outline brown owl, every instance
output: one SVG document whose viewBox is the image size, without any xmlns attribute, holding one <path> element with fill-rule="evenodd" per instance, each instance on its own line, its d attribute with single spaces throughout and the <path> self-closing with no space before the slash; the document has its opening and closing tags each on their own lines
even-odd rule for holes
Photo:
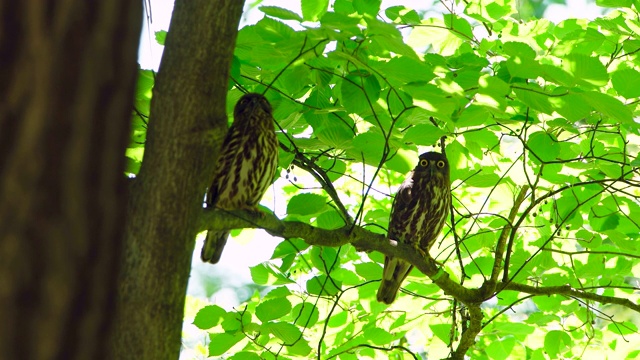
<svg viewBox="0 0 640 360">
<path fill-rule="evenodd" d="M 445 155 L 435 152 L 427 152 L 420 155 L 418 164 L 401 185 L 393 202 L 389 226 L 388 238 L 400 243 L 411 244 L 417 249 L 427 253 L 434 244 L 442 229 L 449 212 L 451 202 L 449 165 Z M 377 300 L 390 305 L 395 299 L 400 286 L 411 270 L 413 266 L 401 259 L 387 256 L 385 260 L 382 280 L 377 295 Z"/>
<path fill-rule="evenodd" d="M 247 210 L 258 211 L 257 206 L 274 178 L 278 163 L 278 142 L 274 130 L 274 122 L 271 105 L 263 95 L 253 93 L 249 93 L 242 96 L 237 103 L 234 110 L 234 121 L 227 133 L 220 151 L 212 184 L 207 194 L 206 203 L 208 208 L 217 208 L 227 210 L 243 209 Z M 218 262 L 229 235 L 228 231 L 219 232 L 215 231 L 208 231 L 201 253 L 201 260 L 214 264 Z"/>
</svg>

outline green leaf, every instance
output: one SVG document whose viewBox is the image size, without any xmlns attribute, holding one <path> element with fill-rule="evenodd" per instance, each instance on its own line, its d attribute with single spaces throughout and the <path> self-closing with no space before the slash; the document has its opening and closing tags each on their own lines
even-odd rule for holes
<svg viewBox="0 0 640 360">
<path fill-rule="evenodd" d="M 536 329 L 535 327 L 523 323 L 513 322 L 507 323 L 501 323 L 495 326 L 504 334 L 517 335 L 528 335 L 533 334 Z M 515 296 L 515 291 L 514 294 Z"/>
<path fill-rule="evenodd" d="M 245 338 L 244 334 L 240 333 L 233 334 L 225 333 L 221 333 L 217 334 L 210 334 L 209 352 L 209 356 L 220 356 L 227 352 L 232 347 Z"/>
<path fill-rule="evenodd" d="M 416 11 L 408 8 L 404 6 L 393 6 L 385 9 L 385 15 L 392 21 L 397 23 L 410 24 L 416 25 L 420 23 L 420 18 Z"/>
<path fill-rule="evenodd" d="M 292 28 L 285 24 L 277 20 L 268 17 L 264 17 L 264 18 L 257 22 L 255 26 L 255 31 L 265 40 L 271 42 L 284 42 L 282 41 L 290 42 L 292 37 L 297 33 Z"/>
<path fill-rule="evenodd" d="M 449 94 L 445 94 L 442 89 L 431 84 L 414 83 L 403 86 L 403 90 L 411 94 L 414 99 L 414 105 L 421 107 L 411 109 L 407 117 L 415 116 L 417 110 L 426 110 L 417 118 L 423 123 L 429 122 L 428 121 L 429 116 L 424 115 L 430 115 L 442 118 L 450 118 L 452 113 L 458 108 L 458 104 L 453 100 Z"/>
<path fill-rule="evenodd" d="M 522 102 L 536 110 L 547 114 L 551 114 L 554 112 L 554 108 L 551 103 L 549 99 L 551 94 L 546 92 L 546 91 L 536 84 L 529 83 L 527 84 L 518 85 L 518 87 L 513 90 L 516 95 Z"/>
<path fill-rule="evenodd" d="M 408 150 L 400 148 L 385 162 L 384 166 L 390 170 L 396 171 L 401 174 L 405 174 L 412 170 L 417 160 L 415 150 Z"/>
<path fill-rule="evenodd" d="M 487 188 L 495 186 L 499 182 L 500 178 L 497 174 L 493 173 L 491 174 L 479 174 L 466 179 L 465 184 L 469 186 L 480 188 Z"/>
<path fill-rule="evenodd" d="M 329 0 L 301 0 L 301 8 L 304 21 L 318 21 L 326 13 L 328 8 Z"/>
<path fill-rule="evenodd" d="M 503 44 L 502 48 L 505 53 L 506 54 L 512 57 L 523 59 L 528 59 L 532 60 L 536 58 L 536 53 L 528 44 L 521 42 L 510 41 Z"/>
<path fill-rule="evenodd" d="M 382 156 L 385 143 L 383 135 L 376 132 L 368 132 L 366 133 L 362 133 L 356 136 L 352 144 L 353 148 L 349 152 L 355 159 L 360 160 L 364 157 L 364 162 L 371 165 L 377 166 Z"/>
<path fill-rule="evenodd" d="M 373 17 L 377 16 L 380 9 L 381 0 L 353 0 L 353 6 L 359 14 L 365 14 L 369 15 Z"/>
<path fill-rule="evenodd" d="M 330 271 L 327 269 L 334 268 L 340 264 L 337 248 L 326 246 L 323 247 L 317 246 L 311 249 L 310 255 L 310 259 L 314 266 L 318 269 L 322 271 Z"/>
<path fill-rule="evenodd" d="M 268 263 L 263 263 L 257 265 L 250 268 L 251 277 L 254 283 L 261 285 L 281 285 L 286 284 L 293 283 L 293 281 L 289 279 L 281 273 L 275 269 L 274 269 L 272 264 Z"/>
<path fill-rule="evenodd" d="M 556 112 L 565 117 L 570 121 L 578 121 L 587 117 L 593 109 L 582 96 L 574 93 L 569 93 L 567 95 L 550 99 L 550 101 L 555 107 Z"/>
<path fill-rule="evenodd" d="M 279 286 L 270 290 L 262 299 L 266 300 L 269 299 L 276 299 L 286 297 L 291 295 L 293 293 L 285 286 Z"/>
<path fill-rule="evenodd" d="M 376 327 L 372 327 L 364 330 L 363 337 L 368 341 L 375 345 L 385 345 L 390 343 L 393 339 L 390 333 L 383 329 Z"/>
<path fill-rule="evenodd" d="M 557 159 L 560 153 L 560 147 L 557 141 L 553 138 L 548 133 L 541 131 L 534 133 L 530 135 L 529 140 L 527 144 L 529 148 L 535 155 L 534 159 L 539 160 L 543 162 L 553 161 Z"/>
<path fill-rule="evenodd" d="M 344 311 L 339 311 L 333 314 L 328 320 L 328 326 L 332 328 L 336 328 L 344 325 L 347 323 L 348 315 L 347 311 L 342 310 Z"/>
<path fill-rule="evenodd" d="M 204 330 L 209 329 L 217 325 L 221 321 L 223 317 L 226 313 L 226 311 L 220 307 L 216 305 L 211 305 L 203 307 L 199 310 L 194 319 L 193 324 L 199 328 Z"/>
<path fill-rule="evenodd" d="M 260 356 L 253 352 L 247 351 L 240 351 L 230 357 L 229 359 L 234 360 L 261 360 Z"/>
<path fill-rule="evenodd" d="M 513 10 L 509 3 L 506 4 L 504 3 L 493 2 L 485 3 L 474 1 L 470 1 L 472 2 L 468 2 L 464 12 L 469 16 L 479 21 L 484 22 L 491 22 L 502 19 L 513 12 Z"/>
<path fill-rule="evenodd" d="M 315 295 L 330 296 L 334 296 L 341 290 L 342 284 L 335 279 L 330 279 L 325 275 L 320 275 L 314 277 L 306 282 L 306 288 L 309 293 Z"/>
<path fill-rule="evenodd" d="M 618 8 L 622 7 L 631 8 L 632 2 L 632 0 L 596 0 L 596 5 L 601 7 Z"/>
<path fill-rule="evenodd" d="M 346 163 L 341 160 L 326 158 L 326 159 L 319 161 L 318 164 L 327 174 L 327 175 L 332 182 L 338 179 L 345 174 L 347 170 Z"/>
<path fill-rule="evenodd" d="M 296 341 L 302 337 L 300 330 L 294 325 L 288 323 L 280 322 L 273 323 L 267 323 L 263 324 L 262 328 L 275 336 L 281 340 L 287 345 L 293 345 Z"/>
<path fill-rule="evenodd" d="M 303 239 L 297 238 L 293 238 L 289 239 L 285 239 L 280 243 L 275 248 L 271 258 L 272 259 L 282 258 L 282 257 L 293 254 L 297 254 L 301 251 L 307 249 L 310 245 L 306 243 Z"/>
<path fill-rule="evenodd" d="M 376 103 L 381 93 L 381 87 L 375 75 L 363 71 L 361 72 L 353 72 L 346 76 L 344 80 L 341 83 L 341 98 L 343 106 L 351 113 L 363 114 L 370 113 L 371 111 L 372 104 Z"/>
<path fill-rule="evenodd" d="M 261 302 L 256 308 L 255 313 L 259 320 L 264 323 L 273 320 L 278 319 L 290 313 L 292 307 L 290 302 L 285 298 L 278 298 L 276 299 L 272 299 Z"/>
<path fill-rule="evenodd" d="M 275 6 L 260 6 L 258 9 L 267 15 L 285 20 L 295 20 L 301 22 L 304 20 L 298 15 L 294 12 L 290 10 Z"/>
<path fill-rule="evenodd" d="M 382 72 L 388 74 L 387 80 L 391 82 L 393 85 L 400 86 L 413 82 L 427 82 L 432 80 L 436 76 L 433 72 L 433 68 L 424 62 L 407 57 L 396 57 L 387 62 L 374 64 L 375 67 Z"/>
<path fill-rule="evenodd" d="M 557 312 L 562 306 L 563 297 L 556 295 L 552 295 L 550 296 L 539 296 L 532 299 L 536 306 L 542 311 Z"/>
<path fill-rule="evenodd" d="M 332 230 L 340 228 L 346 225 L 342 217 L 336 209 L 330 208 L 329 210 L 321 214 L 316 220 L 318 227 L 323 229 Z"/>
<path fill-rule="evenodd" d="M 245 316 L 241 317 L 237 312 L 227 312 L 224 316 L 221 326 L 224 331 L 228 333 L 234 333 L 241 329 L 244 326 L 248 324 L 251 320 L 251 316 Z"/>
<path fill-rule="evenodd" d="M 556 83 L 562 85 L 570 87 L 574 86 L 576 82 L 575 78 L 573 76 L 563 69 L 552 65 L 544 64 L 539 65 L 540 75 L 545 79 Z"/>
<path fill-rule="evenodd" d="M 164 46 L 165 45 L 166 35 L 167 35 L 167 31 L 163 30 L 159 31 L 156 31 L 155 34 L 155 38 L 157 43 Z"/>
<path fill-rule="evenodd" d="M 328 12 L 322 16 L 321 20 L 321 24 L 322 28 L 339 30 L 342 34 L 353 36 L 361 33 L 362 31 L 358 26 L 360 19 L 356 17 L 351 17 L 341 13 L 335 12 Z"/>
<path fill-rule="evenodd" d="M 126 158 L 126 162 L 125 173 L 130 174 L 137 174 L 140 168 L 141 164 L 141 162 L 137 160 L 127 156 Z"/>
<path fill-rule="evenodd" d="M 228 83 L 228 90 L 230 90 L 236 85 L 235 81 L 238 81 L 241 77 L 241 73 L 240 71 L 241 65 L 240 61 L 238 57 L 234 55 L 231 66 L 230 71 L 230 77 Z"/>
<path fill-rule="evenodd" d="M 526 79 L 535 79 L 542 73 L 542 69 L 540 64 L 536 61 L 532 59 L 528 58 L 509 58 L 504 64 L 505 66 L 500 68 L 503 69 L 508 70 L 509 79 L 505 79 L 505 81 L 513 83 L 516 82 L 523 82 L 521 81 L 515 81 L 519 78 Z"/>
<path fill-rule="evenodd" d="M 311 215 L 319 213 L 326 208 L 326 197 L 320 195 L 309 193 L 303 193 L 293 196 L 289 201 L 287 205 L 287 214 L 292 215 Z"/>
<path fill-rule="evenodd" d="M 446 134 L 445 132 L 438 128 L 430 124 L 419 124 L 414 126 L 407 130 L 404 136 L 403 141 L 406 143 L 411 143 L 417 145 L 432 146 L 437 143 L 442 136 Z"/>
<path fill-rule="evenodd" d="M 492 341 L 486 349 L 487 353 L 491 359 L 504 360 L 508 359 L 516 343 L 516 339 L 512 337 L 506 337 L 496 341 Z"/>
<path fill-rule="evenodd" d="M 474 38 L 472 31 L 471 26 L 467 20 L 454 14 L 443 14 L 445 26 L 450 29 L 454 30 L 453 35 L 457 36 L 465 40 L 469 40 Z"/>
<path fill-rule="evenodd" d="M 587 83 L 596 86 L 605 86 L 609 80 L 608 74 L 604 66 L 598 58 L 579 54 L 570 54 L 563 59 L 563 69 L 573 76 L 579 83 Z"/>
<path fill-rule="evenodd" d="M 572 343 L 571 339 L 569 335 L 562 331 L 556 330 L 550 330 L 546 335 L 544 341 L 544 348 L 551 358 L 554 358 L 568 350 Z"/>
<path fill-rule="evenodd" d="M 631 110 L 618 100 L 606 94 L 598 92 L 586 92 L 578 94 L 597 111 L 603 114 L 623 123 L 633 123 L 633 116 Z"/>
<path fill-rule="evenodd" d="M 300 338 L 296 343 L 291 346 L 288 346 L 285 348 L 288 354 L 295 355 L 301 357 L 308 358 L 309 353 L 313 350 L 312 349 L 309 344 L 307 340 L 303 338 Z"/>
<path fill-rule="evenodd" d="M 451 325 L 449 324 L 435 324 L 433 325 L 429 325 L 429 326 L 431 330 L 437 338 L 441 340 L 444 344 L 448 344 L 449 342 L 449 338 L 451 330 Z"/>
<path fill-rule="evenodd" d="M 457 120 L 457 125 L 467 127 L 479 125 L 484 125 L 492 116 L 491 111 L 485 106 L 481 106 L 473 104 L 468 107 L 464 109 Z"/>
<path fill-rule="evenodd" d="M 304 328 L 310 328 L 314 326 L 318 321 L 319 317 L 319 311 L 317 307 L 312 303 L 307 302 L 303 302 L 295 306 L 291 312 L 291 314 L 295 322 L 295 324 Z"/>
<path fill-rule="evenodd" d="M 619 334 L 622 335 L 626 335 L 637 334 L 638 330 L 638 329 L 637 325 L 632 322 L 626 321 L 621 324 L 619 323 L 612 323 L 608 324 L 608 329 L 613 333 Z"/>
<path fill-rule="evenodd" d="M 637 85 L 640 84 L 640 72 L 634 69 L 624 69 L 613 72 L 612 77 L 612 84 L 615 90 L 622 96 L 626 98 L 634 98 L 640 96 L 640 87 Z"/>
<path fill-rule="evenodd" d="M 355 264 L 355 269 L 357 274 L 361 276 L 366 280 L 376 280 L 381 278 L 382 274 L 382 268 L 379 264 L 371 262 L 366 262 L 368 263 L 363 263 Z"/>
</svg>

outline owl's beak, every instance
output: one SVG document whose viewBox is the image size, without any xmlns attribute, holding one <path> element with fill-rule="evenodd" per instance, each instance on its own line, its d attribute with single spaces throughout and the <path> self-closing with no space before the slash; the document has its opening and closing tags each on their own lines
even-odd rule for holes
<svg viewBox="0 0 640 360">
<path fill-rule="evenodd" d="M 434 177 L 436 173 L 435 168 L 435 167 L 430 164 L 429 168 L 428 166 L 429 174 L 430 177 Z"/>
</svg>

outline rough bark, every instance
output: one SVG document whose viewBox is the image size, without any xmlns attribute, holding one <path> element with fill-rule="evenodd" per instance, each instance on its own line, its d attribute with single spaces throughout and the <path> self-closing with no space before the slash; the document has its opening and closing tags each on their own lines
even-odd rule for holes
<svg viewBox="0 0 640 360">
<path fill-rule="evenodd" d="M 103 359 L 113 320 L 118 259 L 124 232 L 126 198 L 123 155 L 127 144 L 136 72 L 137 51 L 142 15 L 140 2 L 121 0 L 89 2 L 83 0 L 53 1 L 24 1 L 0 0 L 0 260 L 0 357 L 10 359 Z"/>
<path fill-rule="evenodd" d="M 176 1 L 161 63 L 154 89 L 144 159 L 138 176 L 133 183 L 129 205 L 125 247 L 125 257 L 121 274 L 118 304 L 119 316 L 116 322 L 116 334 L 111 349 L 112 359 L 176 359 L 179 355 L 185 294 L 204 193 L 212 176 L 215 155 L 226 130 L 227 122 L 225 101 L 229 69 L 233 53 L 243 2 L 235 0 L 214 1 L 206 0 L 184 0 Z"/>
</svg>

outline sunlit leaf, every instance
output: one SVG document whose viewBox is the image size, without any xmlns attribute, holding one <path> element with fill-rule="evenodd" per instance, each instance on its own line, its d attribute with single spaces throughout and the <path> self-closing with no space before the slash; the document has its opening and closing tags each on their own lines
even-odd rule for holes
<svg viewBox="0 0 640 360">
<path fill-rule="evenodd" d="M 614 72 L 612 75 L 612 82 L 613 86 L 617 91 L 621 95 L 627 98 L 632 98 L 640 96 L 640 88 L 633 85 L 640 83 L 640 74 L 637 70 L 629 69 L 624 69 Z"/>
<path fill-rule="evenodd" d="M 293 345 L 302 335 L 299 329 L 294 325 L 288 323 L 280 322 L 276 322 L 274 323 L 267 323 L 263 325 L 263 329 L 271 333 L 281 340 L 286 344 Z"/>
<path fill-rule="evenodd" d="M 327 0 L 302 0 L 301 5 L 302 12 L 304 20 L 309 21 L 318 21 L 327 10 L 329 1 Z"/>
<path fill-rule="evenodd" d="M 220 356 L 226 352 L 240 341 L 246 337 L 241 333 L 232 334 L 226 333 L 220 333 L 218 334 L 211 334 L 210 337 L 209 352 L 209 356 Z"/>
<path fill-rule="evenodd" d="M 208 329 L 213 327 L 217 325 L 221 320 L 223 315 L 226 314 L 226 311 L 220 307 L 216 305 L 211 305 L 203 307 L 199 310 L 193 322 L 194 325 L 201 329 Z"/>
<path fill-rule="evenodd" d="M 272 299 L 268 300 L 262 302 L 256 307 L 255 314 L 260 321 L 264 323 L 268 321 L 278 319 L 290 313 L 292 307 L 290 302 L 285 298 L 280 298 L 276 299 Z"/>
<path fill-rule="evenodd" d="M 263 12 L 267 15 L 285 20 L 294 20 L 302 22 L 303 20 L 299 15 L 292 11 L 287 9 L 275 6 L 259 6 L 259 10 Z"/>
<path fill-rule="evenodd" d="M 292 197 L 287 206 L 287 213 L 291 215 L 309 215 L 318 213 L 322 211 L 326 206 L 326 197 L 320 195 L 309 193 L 303 193 Z"/>
</svg>

